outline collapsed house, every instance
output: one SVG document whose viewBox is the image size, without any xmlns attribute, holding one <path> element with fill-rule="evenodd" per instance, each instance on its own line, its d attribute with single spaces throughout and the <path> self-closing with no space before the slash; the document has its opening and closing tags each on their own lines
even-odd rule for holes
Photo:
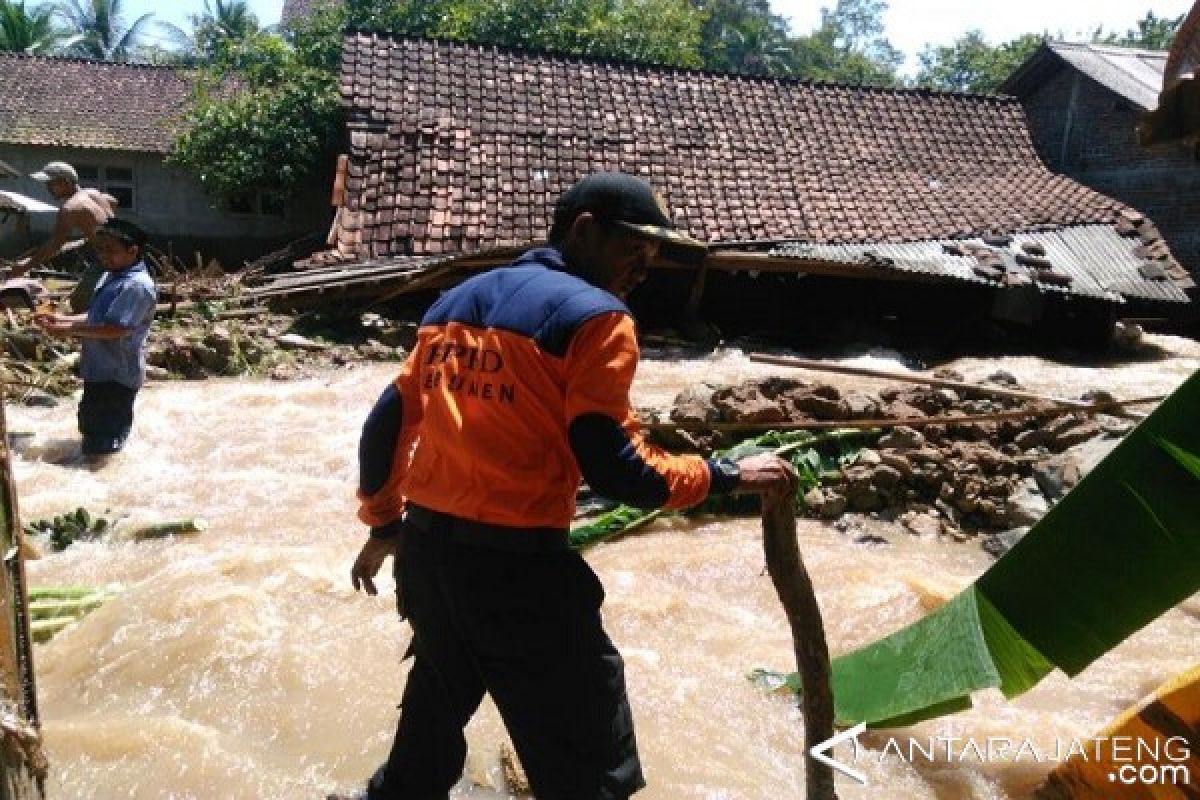
<svg viewBox="0 0 1200 800">
<path fill-rule="evenodd" d="M 468 269 L 491 266 L 544 238 L 555 198 L 581 176 L 595 170 L 619 170 L 644 176 L 663 194 L 679 228 L 711 245 L 701 265 L 659 260 L 665 276 L 650 310 L 686 306 L 710 319 L 750 305 L 758 316 L 783 314 L 807 297 L 812 311 L 829 313 L 829 297 L 866 303 L 883 313 L 934 298 L 930 311 L 946 316 L 961 310 L 1026 322 L 1062 314 L 1095 331 L 1134 306 L 1164 313 L 1187 304 L 1190 281 L 1149 219 L 1133 208 L 1047 169 L 1034 148 L 1020 103 L 1011 98 L 748 77 L 413 38 L 350 32 L 344 42 L 340 87 L 349 132 L 349 152 L 340 162 L 333 197 L 337 210 L 326 251 L 298 266 L 346 276 L 345 285 L 375 292 L 398 277 L 426 288 L 451 282 Z M 315 279 L 287 277 L 280 291 Z"/>
</svg>

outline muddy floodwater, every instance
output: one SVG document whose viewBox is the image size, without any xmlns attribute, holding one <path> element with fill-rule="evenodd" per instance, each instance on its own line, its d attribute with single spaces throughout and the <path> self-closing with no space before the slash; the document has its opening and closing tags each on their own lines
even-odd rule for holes
<svg viewBox="0 0 1200 800">
<path fill-rule="evenodd" d="M 396 367 L 362 366 L 294 383 L 230 380 L 152 385 L 139 397 L 134 435 L 126 452 L 99 471 L 51 464 L 76 448 L 73 403 L 54 409 L 9 409 L 9 428 L 37 433 L 16 461 L 21 513 L 28 520 L 84 506 L 153 520 L 203 515 L 211 524 L 203 534 L 160 541 L 84 543 L 28 564 L 30 583 L 112 585 L 122 591 L 100 608 L 34 651 L 50 771 L 49 798 L 322 798 L 328 790 L 356 788 L 387 753 L 407 667 L 399 663 L 409 635 L 392 613 L 390 575 L 377 599 L 353 593 L 347 574 L 365 532 L 355 520 L 356 441 L 362 419 Z M 670 520 L 587 553 L 607 587 L 606 623 L 625 660 L 648 787 L 638 798 L 789 799 L 803 796 L 801 717 L 791 700 L 767 694 L 744 677 L 755 667 L 789 668 L 792 654 L 787 625 L 764 568 L 757 519 Z M 979 575 L 993 561 L 976 545 L 917 539 L 884 522 L 858 517 L 850 534 L 814 520 L 800 522 L 800 545 L 822 605 L 832 653 L 846 652 L 912 621 Z M 974 710 L 904 730 L 904 736 L 1029 739 L 1044 753 L 1058 741 L 1089 737 L 1123 708 L 1196 661 L 1200 602 L 1193 597 L 1070 681 L 1057 672 L 1011 704 L 996 693 L 979 693 Z M 913 766 L 887 755 L 875 734 L 864 738 L 857 762 L 870 784 L 838 778 L 841 798 L 1024 798 L 1053 765 L 939 757 Z M 1094 386 L 1123 398 L 1170 391 L 1200 366 L 1200 346 L 1190 340 L 1156 336 L 1164 357 L 1101 367 L 1065 366 L 1034 357 L 963 359 L 949 364 L 973 380 L 1004 368 L 1029 388 L 1073 397 Z M 781 368 L 755 365 L 734 349 L 699 358 L 653 349 L 646 353 L 634 393 L 637 404 L 664 406 L 687 384 L 778 374 Z M 469 773 L 454 797 L 505 797 L 473 784 L 498 781 L 502 738 L 495 711 L 486 706 L 469 730 Z M 900 368 L 897 354 L 881 352 L 859 358 L 878 367 Z M 861 531 L 885 538 L 887 545 L 854 544 Z M 876 390 L 880 383 L 841 377 L 837 382 Z"/>
</svg>

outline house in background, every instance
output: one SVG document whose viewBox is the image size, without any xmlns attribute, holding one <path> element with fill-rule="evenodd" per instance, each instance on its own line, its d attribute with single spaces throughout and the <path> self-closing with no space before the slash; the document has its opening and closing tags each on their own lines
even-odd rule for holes
<svg viewBox="0 0 1200 800">
<path fill-rule="evenodd" d="M 189 174 L 163 164 L 191 96 L 190 78 L 177 68 L 7 54 L 0 54 L 0 160 L 12 166 L 22 177 L 5 182 L 8 189 L 51 203 L 43 186 L 27 176 L 51 160 L 67 161 L 77 169 L 82 185 L 103 190 L 120 200 L 119 213 L 139 223 L 150 233 L 153 244 L 192 263 L 194 251 L 231 269 L 297 238 L 328 227 L 329 216 L 327 179 L 319 181 L 312 191 L 283 194 L 248 187 L 244 194 L 225 204 L 209 196 Z M 11 257 L 24 248 L 24 243 L 0 230 L 0 255 Z M 34 241 L 49 233 L 54 214 L 32 214 Z"/>
<path fill-rule="evenodd" d="M 1045 42 L 999 89 L 1021 99 L 1037 151 L 1050 168 L 1142 211 L 1156 223 L 1178 260 L 1194 275 L 1200 275 L 1200 164 L 1193 149 L 1178 143 L 1139 145 L 1136 130 L 1137 115 L 1156 110 L 1168 53 L 1085 43 Z"/>
<path fill-rule="evenodd" d="M 555 198 L 579 177 L 597 169 L 642 174 L 664 194 L 677 225 L 712 248 L 701 267 L 683 271 L 691 284 L 659 304 L 678 307 L 689 297 L 710 320 L 733 308 L 801 323 L 816 315 L 837 319 L 872 301 L 895 307 L 923 300 L 934 318 L 946 319 L 975 303 L 996 316 L 1026 321 L 1068 308 L 1104 321 L 1122 313 L 1130 302 L 1176 308 L 1186 304 L 1186 278 L 1144 214 L 1047 168 L 1038 157 L 1017 100 L 907 89 L 885 89 L 738 76 L 410 38 L 350 33 L 344 41 L 341 87 L 351 147 L 334 189 L 339 206 L 329 249 L 308 265 L 338 265 L 378 276 L 389 265 L 495 264 L 494 250 L 529 246 L 545 237 Z"/>
</svg>

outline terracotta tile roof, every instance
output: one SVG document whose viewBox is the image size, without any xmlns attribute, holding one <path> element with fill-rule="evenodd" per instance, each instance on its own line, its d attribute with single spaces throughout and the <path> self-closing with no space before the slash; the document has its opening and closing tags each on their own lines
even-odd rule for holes
<svg viewBox="0 0 1200 800">
<path fill-rule="evenodd" d="M 545 234 L 554 198 L 581 175 L 596 169 L 618 169 L 644 175 L 665 195 L 678 224 L 699 239 L 717 242 L 794 239 L 820 243 L 898 242 L 1113 221 L 1121 204 L 1046 169 L 1036 157 L 1020 104 L 1014 99 L 912 90 L 890 90 L 723 75 L 435 41 L 351 33 L 344 44 L 341 90 L 351 132 L 351 156 L 336 241 L 341 252 L 367 258 L 408 253 L 471 252 L 538 239 Z"/>
<path fill-rule="evenodd" d="M 0 53 L 0 142 L 11 144 L 50 145 L 161 153 L 168 152 L 179 118 L 190 97 L 190 85 L 186 74 L 175 68 L 111 63 L 79 59 L 44 58 Z"/>
</svg>

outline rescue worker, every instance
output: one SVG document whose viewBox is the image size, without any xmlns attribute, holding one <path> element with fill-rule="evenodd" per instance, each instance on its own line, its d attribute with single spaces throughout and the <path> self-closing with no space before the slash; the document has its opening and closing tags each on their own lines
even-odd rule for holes
<svg viewBox="0 0 1200 800">
<path fill-rule="evenodd" d="M 80 187 L 78 173 L 69 163 L 55 161 L 47 164 L 39 171 L 29 176 L 45 184 L 47 191 L 61 204 L 50 238 L 25 259 L 20 260 L 12 270 L 12 277 L 19 277 L 59 254 L 72 235 L 80 235 L 89 243 L 101 225 L 115 214 L 117 199 L 96 189 Z M 96 283 L 105 272 L 100 264 L 89 261 L 70 299 L 71 309 L 79 313 L 87 307 Z"/>
<path fill-rule="evenodd" d="M 388 556 L 393 556 L 399 612 L 412 622 L 414 661 L 404 690 L 401 716 L 389 758 L 368 783 L 366 798 L 445 798 L 462 773 L 466 751 L 463 730 L 487 691 L 496 703 L 538 800 L 625 799 L 644 785 L 620 656 L 601 625 L 602 585 L 585 561 L 568 547 L 567 533 L 581 476 L 600 494 L 637 507 L 683 509 L 721 492 L 795 492 L 795 475 L 789 463 L 770 454 L 733 462 L 670 455 L 644 441 L 628 397 L 639 354 L 634 322 L 621 299 L 641 281 L 663 241 L 690 248 L 704 246 L 674 230 L 663 200 L 640 177 L 600 172 L 579 180 L 556 203 L 548 247 L 530 250 L 509 266 L 474 277 L 442 296 L 423 317 L 414 350 L 366 420 L 360 443 L 360 518 L 371 531 L 351 570 L 353 586 L 375 595 L 374 578 Z"/>
<path fill-rule="evenodd" d="M 105 272 L 84 315 L 36 314 L 34 322 L 52 336 L 80 338 L 82 343 L 79 373 L 83 381 L 83 395 L 77 412 L 84 456 L 100 456 L 114 453 L 123 448 L 132 426 L 135 397 L 145 380 L 146 345 L 156 307 L 156 289 L 143 260 L 148 238 L 143 230 L 129 221 L 113 217 L 104 222 L 93 234 L 92 246 Z"/>
</svg>

